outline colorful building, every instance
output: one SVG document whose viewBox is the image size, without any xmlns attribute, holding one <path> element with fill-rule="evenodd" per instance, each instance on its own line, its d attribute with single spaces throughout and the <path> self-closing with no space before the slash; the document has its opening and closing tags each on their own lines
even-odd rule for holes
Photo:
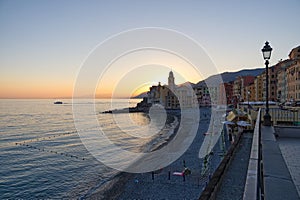
<svg viewBox="0 0 300 200">
<path fill-rule="evenodd" d="M 280 68 L 277 73 L 277 95 L 278 101 L 282 103 L 288 101 L 288 97 L 287 80 L 287 68 L 293 65 L 294 61 L 290 59 L 285 59 L 287 60 L 281 61 L 276 65 L 280 65 Z"/>
<path fill-rule="evenodd" d="M 154 86 L 150 87 L 149 91 L 147 94 L 147 103 L 152 104 L 159 104 L 163 106 L 167 109 L 177 109 L 189 107 L 194 106 L 196 102 L 197 104 L 197 99 L 193 89 L 190 83 L 180 84 L 182 85 L 176 85 L 174 75 L 172 71 L 170 71 L 169 74 L 168 81 L 168 85 L 163 85 L 159 82 L 158 86 Z"/>
<path fill-rule="evenodd" d="M 235 104 L 235 102 L 233 98 L 233 82 L 228 82 L 230 83 L 224 83 L 220 84 L 219 95 L 219 99 L 218 104 L 222 105 Z"/>
<path fill-rule="evenodd" d="M 264 93 L 263 88 L 264 90 L 264 73 L 266 72 L 263 72 L 263 73 L 257 76 L 256 77 L 254 81 L 255 92 L 255 96 L 254 100 L 257 101 L 263 101 L 264 99 L 263 95 Z"/>
<path fill-rule="evenodd" d="M 236 80 L 234 81 L 233 90 L 233 95 L 236 96 L 239 102 L 242 102 L 247 100 L 248 92 L 246 88 L 247 87 L 252 84 L 254 83 L 255 76 L 238 76 Z"/>
<path fill-rule="evenodd" d="M 295 101 L 295 100 L 299 101 L 300 99 L 300 46 L 296 47 L 297 48 L 292 49 L 289 55 L 289 57 L 292 62 L 292 64 L 286 69 L 287 81 L 287 101 Z"/>
</svg>

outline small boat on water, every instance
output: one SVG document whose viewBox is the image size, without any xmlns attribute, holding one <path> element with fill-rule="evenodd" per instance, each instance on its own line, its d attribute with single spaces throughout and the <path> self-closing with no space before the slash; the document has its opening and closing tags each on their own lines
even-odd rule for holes
<svg viewBox="0 0 300 200">
<path fill-rule="evenodd" d="M 53 104 L 63 104 L 63 102 L 59 100 L 57 100 L 53 102 L 55 103 Z"/>
</svg>

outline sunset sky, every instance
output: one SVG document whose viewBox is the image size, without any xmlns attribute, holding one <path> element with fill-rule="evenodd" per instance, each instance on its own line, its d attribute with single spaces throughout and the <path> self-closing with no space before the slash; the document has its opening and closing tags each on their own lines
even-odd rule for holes
<svg viewBox="0 0 300 200">
<path fill-rule="evenodd" d="M 300 0 L 277 1 L 267 0 L 243 1 L 239 0 L 225 1 L 195 1 L 158 0 L 150 1 L 94 1 L 64 0 L 60 1 L 44 0 L 0 0 L 0 98 L 68 98 L 72 97 L 74 86 L 83 66 L 89 61 L 89 55 L 102 43 L 108 39 L 125 31 L 147 27 L 157 27 L 177 31 L 193 39 L 202 47 L 216 67 L 216 72 L 235 71 L 246 68 L 250 69 L 264 66 L 261 51 L 265 41 L 268 40 L 273 48 L 273 52 L 270 63 L 275 64 L 281 59 L 287 58 L 290 50 L 300 44 L 299 32 Z M 97 80 L 96 97 L 110 97 L 112 93 L 116 97 L 123 97 L 133 95 L 145 90 L 151 85 L 160 82 L 166 84 L 169 70 L 174 70 L 177 84 L 187 81 L 196 82 L 214 73 L 213 71 L 201 74 L 194 71 L 190 65 L 183 60 L 164 52 L 141 51 L 122 57 L 114 62 L 106 72 L 103 65 L 98 67 L 104 72 Z M 83 84 L 80 93 L 83 97 L 91 95 Z M 101 54 L 99 59 L 106 56 Z M 86 76 L 87 83 L 90 78 Z"/>
</svg>

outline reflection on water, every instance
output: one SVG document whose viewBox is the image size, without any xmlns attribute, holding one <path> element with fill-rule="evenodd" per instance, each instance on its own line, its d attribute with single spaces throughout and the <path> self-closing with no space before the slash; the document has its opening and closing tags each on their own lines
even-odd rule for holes
<svg viewBox="0 0 300 200">
<path fill-rule="evenodd" d="M 117 172 L 105 166 L 92 157 L 82 144 L 80 139 L 75 129 L 72 112 L 72 100 L 63 100 L 64 104 L 58 105 L 53 104 L 53 100 L 0 100 L 1 115 L 0 126 L 0 145 L 1 151 L 0 158 L 1 162 L 0 175 L 0 199 L 9 198 L 21 198 L 25 199 L 36 198 L 76 198 L 84 196 L 93 188 L 99 185 L 112 177 Z M 97 100 L 95 105 L 100 126 L 112 141 L 126 149 L 132 151 L 140 151 L 141 147 L 149 140 L 131 136 L 121 131 L 114 119 L 112 115 L 98 114 L 105 110 L 111 109 L 110 101 L 104 100 Z M 134 134 L 138 134 L 139 128 L 146 126 L 150 122 L 148 117 L 142 113 L 130 114 L 131 123 L 126 123 L 128 116 L 122 115 L 118 116 L 118 122 L 122 123 L 122 128 L 128 132 Z M 122 108 L 135 105 L 139 100 L 133 100 L 129 103 L 125 100 L 119 100 L 113 104 L 114 108 Z M 94 103 L 91 101 L 86 101 L 82 100 L 82 105 Z"/>
</svg>

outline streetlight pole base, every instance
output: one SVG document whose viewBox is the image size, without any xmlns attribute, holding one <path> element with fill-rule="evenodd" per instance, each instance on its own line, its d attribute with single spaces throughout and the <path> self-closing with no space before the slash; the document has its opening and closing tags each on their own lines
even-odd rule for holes
<svg viewBox="0 0 300 200">
<path fill-rule="evenodd" d="M 263 118 L 264 118 L 264 120 L 263 125 L 266 126 L 271 126 L 272 125 L 271 121 L 271 117 L 269 113 L 266 113 Z"/>
</svg>

